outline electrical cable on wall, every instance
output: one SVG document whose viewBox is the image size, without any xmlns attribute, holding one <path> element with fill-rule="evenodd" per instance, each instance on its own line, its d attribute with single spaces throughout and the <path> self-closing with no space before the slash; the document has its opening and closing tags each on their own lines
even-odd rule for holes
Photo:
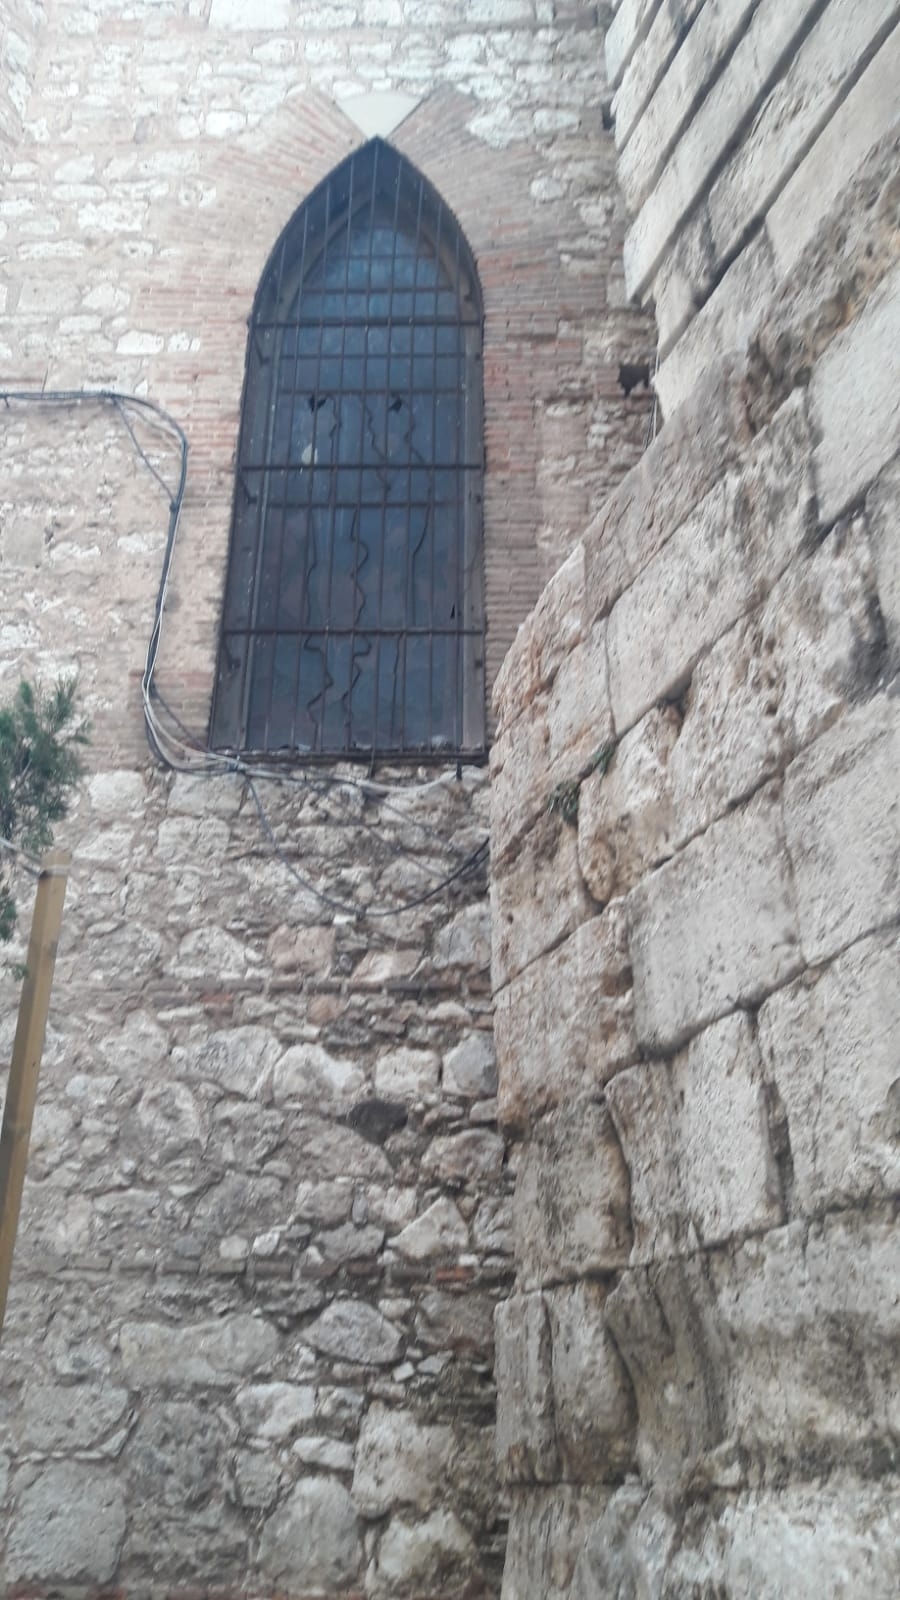
<svg viewBox="0 0 900 1600">
<path fill-rule="evenodd" d="M 148 744 L 155 758 L 168 769 L 182 774 L 212 776 L 234 774 L 244 779 L 256 807 L 263 832 L 279 861 L 303 889 L 336 913 L 369 920 L 389 918 L 421 907 L 486 860 L 490 843 L 485 838 L 471 852 L 463 853 L 434 828 L 391 803 L 391 794 L 406 796 L 433 785 L 391 786 L 368 780 L 278 769 L 213 750 L 186 726 L 154 682 L 176 541 L 186 488 L 189 445 L 185 430 L 161 405 L 144 397 L 114 389 L 0 390 L 0 402 L 69 406 L 93 402 L 110 406 L 120 418 L 136 453 L 169 501 L 169 518 L 161 574 L 141 682 L 142 707 Z M 380 843 L 436 880 L 428 890 L 395 906 L 374 908 L 355 905 L 321 889 L 298 872 L 281 847 L 256 785 L 264 781 L 295 784 L 322 798 L 331 797 L 347 809 L 347 789 L 356 791 L 439 845 L 441 849 L 459 857 L 452 871 L 442 874 L 368 820 L 354 816 L 355 825 L 378 836 Z M 158 427 L 177 442 L 180 462 L 177 484 L 173 488 L 154 464 L 136 435 L 129 412 L 133 406 L 150 426 Z M 156 710 L 159 704 L 177 732 L 165 725 Z"/>
</svg>

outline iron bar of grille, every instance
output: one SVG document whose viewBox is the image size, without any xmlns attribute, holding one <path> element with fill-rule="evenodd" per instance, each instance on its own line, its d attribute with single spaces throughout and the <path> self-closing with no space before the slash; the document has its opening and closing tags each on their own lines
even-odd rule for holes
<svg viewBox="0 0 900 1600">
<path fill-rule="evenodd" d="M 425 180 L 389 147 L 375 141 L 353 156 L 310 198 L 286 231 L 256 302 L 241 443 L 229 589 L 223 623 L 213 736 L 221 746 L 315 754 L 477 754 L 483 747 L 483 633 L 481 545 L 471 528 L 472 508 L 480 505 L 480 312 L 473 264 L 456 226 Z"/>
</svg>

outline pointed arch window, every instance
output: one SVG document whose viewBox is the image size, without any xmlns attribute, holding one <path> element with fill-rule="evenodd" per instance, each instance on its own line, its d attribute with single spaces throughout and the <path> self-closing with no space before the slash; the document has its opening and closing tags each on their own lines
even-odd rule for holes
<svg viewBox="0 0 900 1600">
<path fill-rule="evenodd" d="M 352 155 L 300 207 L 277 245 L 259 287 L 250 325 L 233 522 L 211 729 L 213 747 L 304 757 L 437 757 L 478 755 L 485 745 L 482 537 L 481 301 L 474 261 L 456 221 L 427 181 L 397 152 L 377 139 Z"/>
</svg>

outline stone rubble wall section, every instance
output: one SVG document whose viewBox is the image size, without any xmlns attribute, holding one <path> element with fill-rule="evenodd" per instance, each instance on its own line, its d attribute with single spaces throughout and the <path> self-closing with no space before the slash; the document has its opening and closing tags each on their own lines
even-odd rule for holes
<svg viewBox="0 0 900 1600">
<path fill-rule="evenodd" d="M 900 1349 L 896 1222 L 900 1175 L 897 1050 L 900 1015 L 900 411 L 884 374 L 900 334 L 896 137 L 888 133 L 855 171 L 851 152 L 835 205 L 777 293 L 746 355 L 715 358 L 549 584 L 506 659 L 497 684 L 498 733 L 492 756 L 492 911 L 499 1119 L 512 1144 L 516 1294 L 496 1312 L 499 1470 L 513 1498 L 503 1600 L 590 1600 L 600 1595 L 771 1597 L 862 1594 L 888 1600 L 900 1587 L 897 1372 Z M 622 0 L 619 31 L 639 9 Z"/>
<path fill-rule="evenodd" d="M 73 407 L 3 405 L 0 459 L 0 688 L 77 669 L 92 732 L 85 783 L 60 839 L 75 851 L 0 1379 L 0 1581 L 6 1594 L 336 1595 L 476 1597 L 498 1594 L 507 1519 L 493 1464 L 493 1309 L 511 1288 L 511 1179 L 497 1125 L 484 870 L 397 921 L 359 920 L 296 883 L 263 834 L 252 798 L 236 777 L 161 772 L 147 756 L 139 684 L 163 557 L 170 503 L 111 406 L 87 400 Z M 452 205 L 476 253 L 485 293 L 486 547 L 490 676 L 543 584 L 643 447 L 651 398 L 644 384 L 625 393 L 619 369 L 647 363 L 650 321 L 625 303 L 612 136 L 603 129 L 602 35 L 594 6 L 537 0 L 360 0 L 315 7 L 260 0 L 77 0 L 49 11 L 12 5 L 4 13 L 31 50 L 0 197 L 5 303 L 0 309 L 0 356 L 6 387 L 134 390 L 169 408 L 191 440 L 188 484 L 169 590 L 158 684 L 200 742 L 207 727 L 229 526 L 247 318 L 268 253 L 298 203 L 364 136 L 348 112 L 364 94 L 413 106 L 392 137 Z M 486 773 L 377 771 L 387 795 L 365 794 L 356 768 L 258 785 L 282 852 L 305 881 L 340 902 L 378 909 L 428 890 L 487 837 Z M 168 485 L 177 482 L 178 454 L 165 434 L 128 413 L 146 457 Z M 10 1045 L 16 984 L 3 969 L 2 1048 Z"/>
<path fill-rule="evenodd" d="M 890 0 L 727 0 L 637 0 L 619 7 L 607 36 L 607 59 L 622 192 L 631 219 L 624 246 L 628 294 L 655 306 L 659 339 L 658 394 L 666 417 L 687 397 L 707 366 L 726 350 L 746 351 L 848 178 L 861 168 L 872 148 L 897 128 L 900 67 L 900 5 Z"/>
</svg>

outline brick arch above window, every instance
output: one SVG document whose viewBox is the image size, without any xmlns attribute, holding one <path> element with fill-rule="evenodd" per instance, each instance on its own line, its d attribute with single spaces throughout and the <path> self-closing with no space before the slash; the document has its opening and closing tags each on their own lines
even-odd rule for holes
<svg viewBox="0 0 900 1600">
<path fill-rule="evenodd" d="M 456 220 L 435 190 L 405 157 L 377 138 L 353 153 L 299 207 L 277 244 L 264 272 L 251 315 L 230 550 L 211 726 L 213 747 L 299 758 L 422 758 L 481 755 L 485 742 L 482 511 L 482 302 L 474 259 Z"/>
</svg>

